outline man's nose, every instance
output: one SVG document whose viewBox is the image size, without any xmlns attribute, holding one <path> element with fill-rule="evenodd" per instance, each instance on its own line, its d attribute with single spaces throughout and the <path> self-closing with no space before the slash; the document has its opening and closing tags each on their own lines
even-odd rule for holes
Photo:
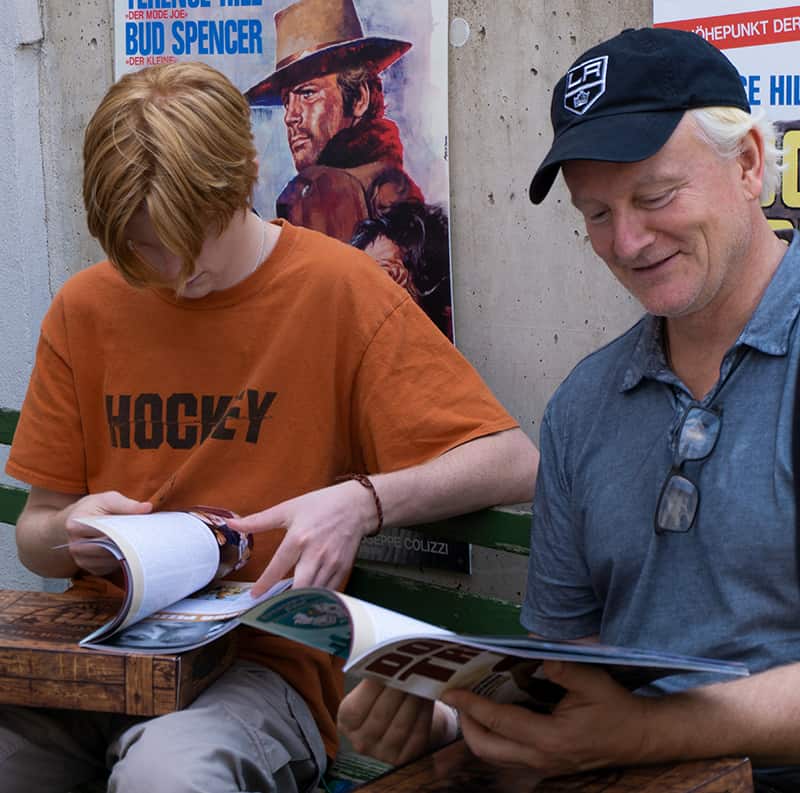
<svg viewBox="0 0 800 793">
<path fill-rule="evenodd" d="M 285 105 L 284 120 L 286 125 L 293 125 L 299 123 L 301 116 L 300 98 L 293 94 L 289 94 Z"/>
<path fill-rule="evenodd" d="M 612 220 L 613 226 L 613 245 L 615 257 L 623 261 L 631 261 L 636 259 L 646 247 L 652 243 L 655 237 L 654 233 L 650 228 L 643 212 L 635 209 L 629 209 L 615 214 Z"/>
</svg>

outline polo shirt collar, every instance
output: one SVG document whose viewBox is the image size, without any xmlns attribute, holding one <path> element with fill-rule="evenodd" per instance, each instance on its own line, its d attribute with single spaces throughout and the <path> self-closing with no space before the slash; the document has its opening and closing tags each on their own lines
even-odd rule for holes
<svg viewBox="0 0 800 793">
<path fill-rule="evenodd" d="M 791 331 L 800 310 L 800 233 L 794 231 L 790 244 L 752 316 L 743 329 L 734 347 L 745 345 L 769 355 L 785 355 L 788 351 Z M 648 314 L 639 322 L 639 334 L 620 384 L 620 391 L 627 391 L 635 387 L 644 377 L 668 382 L 678 382 L 666 363 L 663 347 L 663 318 Z"/>
</svg>

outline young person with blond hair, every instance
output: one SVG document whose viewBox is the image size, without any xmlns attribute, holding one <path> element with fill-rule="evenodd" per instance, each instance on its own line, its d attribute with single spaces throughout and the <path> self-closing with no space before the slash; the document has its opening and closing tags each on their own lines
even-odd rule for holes
<svg viewBox="0 0 800 793">
<path fill-rule="evenodd" d="M 92 532 L 75 523 L 82 516 L 220 505 L 248 516 L 230 525 L 256 533 L 252 558 L 239 577 L 258 581 L 257 592 L 294 571 L 296 585 L 342 585 L 362 537 L 386 526 L 408 525 L 493 504 L 531 498 L 537 457 L 534 447 L 459 353 L 367 255 L 335 240 L 281 221 L 264 222 L 250 208 L 258 168 L 245 97 L 221 74 L 204 64 L 175 63 L 128 74 L 111 87 L 86 128 L 84 191 L 88 225 L 109 258 L 78 273 L 58 292 L 43 323 L 37 358 L 6 470 L 33 486 L 16 531 L 19 557 L 41 576 L 66 577 L 100 595 L 114 593 L 118 564 L 103 553 L 64 546 Z M 335 713 L 343 689 L 339 666 L 328 656 L 262 633 L 240 630 L 240 660 L 186 710 L 153 719 L 78 711 L 0 707 L 0 774 L 5 792 L 64 791 L 109 769 L 109 791 L 311 791 L 336 745 Z"/>
</svg>

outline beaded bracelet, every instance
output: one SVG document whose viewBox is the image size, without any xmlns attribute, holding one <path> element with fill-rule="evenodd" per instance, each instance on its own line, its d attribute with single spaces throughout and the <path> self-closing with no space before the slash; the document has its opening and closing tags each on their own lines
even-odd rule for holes
<svg viewBox="0 0 800 793">
<path fill-rule="evenodd" d="M 366 488 L 371 491 L 375 504 L 378 520 L 377 527 L 365 536 L 375 536 L 382 530 L 384 521 L 382 504 L 374 485 L 367 475 L 356 473 L 337 477 L 337 481 L 345 481 L 352 480 L 356 481 Z"/>
</svg>

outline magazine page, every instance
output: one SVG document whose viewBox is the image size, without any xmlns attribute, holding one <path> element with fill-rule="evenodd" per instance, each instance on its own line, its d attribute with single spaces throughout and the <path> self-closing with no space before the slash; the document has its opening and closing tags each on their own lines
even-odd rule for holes
<svg viewBox="0 0 800 793">
<path fill-rule="evenodd" d="M 562 688 L 548 681 L 541 672 L 541 664 L 547 660 L 599 664 L 619 683 L 630 690 L 635 690 L 659 678 L 675 673 L 706 672 L 730 676 L 747 676 L 749 672 L 744 664 L 588 643 L 553 642 L 521 637 L 468 637 L 455 635 L 451 638 L 431 636 L 404 636 L 382 644 L 349 661 L 344 670 L 365 677 L 371 677 L 381 682 L 427 698 L 439 698 L 449 688 L 464 688 L 501 702 L 527 702 L 529 707 L 546 712 L 554 706 L 563 694 Z"/>
<path fill-rule="evenodd" d="M 502 652 L 464 646 L 456 635 L 449 631 L 347 595 L 325 589 L 301 588 L 286 593 L 246 613 L 242 618 L 243 623 L 347 659 L 344 670 L 363 677 L 371 677 L 384 683 L 427 698 L 438 698 L 448 687 L 466 688 L 504 702 L 530 701 L 533 695 L 518 682 L 531 677 L 539 663 L 517 658 L 511 660 Z M 553 685 L 542 678 L 538 698 L 552 700 Z"/>
<path fill-rule="evenodd" d="M 210 621 L 237 617 L 257 605 L 290 588 L 292 583 L 292 579 L 281 580 L 258 598 L 253 598 L 250 593 L 255 582 L 234 581 L 223 579 L 215 579 L 206 586 L 186 597 L 160 610 L 151 616 L 155 619 L 189 620 Z"/>
<path fill-rule="evenodd" d="M 75 545 L 89 543 L 102 547 L 119 562 L 123 577 L 124 594 L 122 602 L 116 615 L 108 622 L 91 633 L 87 639 L 113 632 L 121 625 L 125 617 L 129 613 L 131 601 L 131 573 L 129 565 L 116 544 L 107 538 L 102 537 L 73 543 Z"/>
<path fill-rule="evenodd" d="M 81 647 L 128 655 L 175 654 L 190 650 L 215 640 L 236 627 L 239 622 L 234 618 L 211 620 L 183 621 L 148 617 L 124 629 L 94 640 L 90 636 L 80 642 Z"/>
<path fill-rule="evenodd" d="M 196 648 L 221 636 L 239 625 L 238 615 L 253 607 L 253 603 L 261 603 L 290 587 L 293 580 L 285 578 L 255 600 L 249 593 L 255 583 L 223 580 L 216 580 L 186 598 L 182 599 L 119 631 L 96 640 L 89 636 L 81 642 L 82 646 L 113 652 L 122 652 L 129 654 L 177 653 Z"/>
<path fill-rule="evenodd" d="M 525 702 L 528 707 L 544 711 L 551 709 L 564 692 L 541 674 L 542 661 L 551 660 L 600 664 L 621 684 L 632 690 L 664 676 L 680 672 L 712 672 L 719 675 L 744 676 L 749 672 L 743 664 L 590 643 L 548 641 L 525 637 L 461 636 L 352 597 L 324 589 L 309 588 L 290 591 L 243 615 L 242 622 L 347 659 L 344 670 L 428 698 L 439 698 L 447 688 L 465 688 L 500 702 Z"/>
<path fill-rule="evenodd" d="M 101 532 L 115 544 L 125 562 L 128 607 L 120 619 L 113 620 L 114 630 L 121 630 L 208 584 L 216 574 L 220 563 L 220 547 L 213 533 L 201 518 L 186 512 L 160 512 L 143 515 L 119 515 L 81 518 L 79 522 Z M 109 623 L 86 639 L 93 640 L 112 630 Z M 80 542 L 100 544 L 108 548 L 105 537 Z"/>
<path fill-rule="evenodd" d="M 304 644 L 347 659 L 356 657 L 378 644 L 401 635 L 452 635 L 449 631 L 347 595 L 331 590 L 311 587 L 291 590 L 242 615 L 242 623 Z"/>
<path fill-rule="evenodd" d="M 461 635 L 460 639 L 471 644 L 527 657 L 548 658 L 586 663 L 617 664 L 661 670 L 663 672 L 707 672 L 735 676 L 745 676 L 749 674 L 746 665 L 736 662 L 721 661 L 714 659 L 681 655 L 662 651 L 623 647 L 592 642 L 564 641 L 555 641 L 523 636 L 469 636 Z"/>
<path fill-rule="evenodd" d="M 465 689 L 502 703 L 528 702 L 545 711 L 550 710 L 563 693 L 562 689 L 544 678 L 541 673 L 541 659 L 520 658 L 463 644 L 457 638 L 404 636 L 390 642 L 386 642 L 346 664 L 345 671 L 360 677 L 369 677 L 389 686 L 430 699 L 439 699 L 445 691 L 454 688 Z"/>
</svg>

